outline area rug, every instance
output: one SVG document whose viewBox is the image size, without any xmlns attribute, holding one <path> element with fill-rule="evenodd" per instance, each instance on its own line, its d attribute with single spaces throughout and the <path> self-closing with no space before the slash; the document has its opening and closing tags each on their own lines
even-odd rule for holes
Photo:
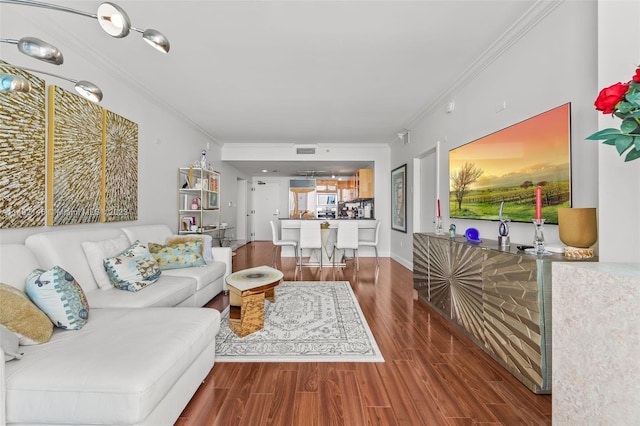
<svg viewBox="0 0 640 426">
<path fill-rule="evenodd" d="M 228 307 L 222 314 L 220 331 L 216 338 L 216 362 L 385 362 L 349 283 L 345 281 L 335 282 L 292 281 L 283 283 L 276 287 L 276 299 L 275 304 L 265 300 L 265 324 L 264 329 L 242 338 L 237 337 L 229 328 Z"/>
</svg>

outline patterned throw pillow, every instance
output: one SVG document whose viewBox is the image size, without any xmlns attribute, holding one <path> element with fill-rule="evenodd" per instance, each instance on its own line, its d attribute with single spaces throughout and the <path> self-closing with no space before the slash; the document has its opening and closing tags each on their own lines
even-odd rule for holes
<svg viewBox="0 0 640 426">
<path fill-rule="evenodd" d="M 162 244 L 149 243 L 149 249 L 152 254 L 160 266 L 164 270 L 207 265 L 201 253 L 202 253 L 202 240 L 198 239 L 196 240 L 186 241 L 182 243 L 176 244 L 160 245 Z"/>
<path fill-rule="evenodd" d="M 95 280 L 99 288 L 104 289 L 111 289 L 113 286 L 103 264 L 105 258 L 111 257 L 117 255 L 130 246 L 128 238 L 124 234 L 115 238 L 101 241 L 88 241 L 81 244 Z"/>
<path fill-rule="evenodd" d="M 117 288 L 129 291 L 136 292 L 154 283 L 160 277 L 161 271 L 158 264 L 150 253 L 148 247 L 137 241 L 135 243 L 115 257 L 104 259 L 104 265 L 108 275 L 113 285 Z"/>
<path fill-rule="evenodd" d="M 28 276 L 25 287 L 25 292 L 29 297 L 49 318 L 57 327 L 72 330 L 80 330 L 86 323 L 89 316 L 89 307 L 84 292 L 72 275 L 59 266 L 55 266 L 47 271 L 36 269 Z"/>
<path fill-rule="evenodd" d="M 195 240 L 202 240 L 202 254 L 205 262 L 212 262 L 214 261 L 212 249 L 212 236 L 210 235 L 200 234 L 202 235 L 175 235 L 167 237 L 164 244 L 170 245 L 179 244 L 190 241 Z"/>
<path fill-rule="evenodd" d="M 7 284 L 0 283 L 0 323 L 18 336 L 20 345 L 32 345 L 44 343 L 50 340 L 53 330 L 53 324 L 46 314 L 39 309 L 23 292 Z"/>
</svg>

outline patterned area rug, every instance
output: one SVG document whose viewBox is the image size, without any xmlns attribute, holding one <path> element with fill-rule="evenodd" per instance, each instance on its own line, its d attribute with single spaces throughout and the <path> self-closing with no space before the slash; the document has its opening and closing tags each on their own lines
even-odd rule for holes
<svg viewBox="0 0 640 426">
<path fill-rule="evenodd" d="M 216 362 L 385 362 L 352 290 L 348 282 L 294 282 L 281 283 L 276 289 L 276 300 L 274 304 L 265 300 L 265 328 L 240 339 L 229 329 L 228 308 L 222 314 L 220 331 L 216 338 Z"/>
</svg>

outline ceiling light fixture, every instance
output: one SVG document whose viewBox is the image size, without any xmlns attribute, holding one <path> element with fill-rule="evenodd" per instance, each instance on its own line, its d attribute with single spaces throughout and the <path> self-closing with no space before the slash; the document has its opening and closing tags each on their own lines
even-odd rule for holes
<svg viewBox="0 0 640 426">
<path fill-rule="evenodd" d="M 153 29 L 142 30 L 132 26 L 130 19 L 124 10 L 119 6 L 113 3 L 107 2 L 101 3 L 95 14 L 54 4 L 31 0 L 0 0 L 0 3 L 12 4 L 37 7 L 60 11 L 67 12 L 91 18 L 96 19 L 103 30 L 112 37 L 119 38 L 126 37 L 132 30 L 141 33 L 144 40 L 149 44 L 158 50 L 164 53 L 168 53 L 170 49 L 170 45 L 169 41 L 163 34 L 158 31 Z"/>
<path fill-rule="evenodd" d="M 63 62 L 63 56 L 61 51 L 56 47 L 40 39 L 33 37 L 25 37 L 18 40 L 12 39 L 0 38 L 0 42 L 4 43 L 15 44 L 20 52 L 26 55 L 45 62 L 55 65 L 61 65 Z"/>
<path fill-rule="evenodd" d="M 44 74 L 47 75 L 74 83 L 75 90 L 83 97 L 93 102 L 99 102 L 103 99 L 103 94 L 100 88 L 91 82 L 83 80 L 76 80 L 43 71 L 4 63 L 0 63 L 1 66 L 21 70 Z M 0 91 L 5 92 L 29 92 L 31 89 L 31 85 L 28 80 L 22 77 L 5 74 L 0 73 Z"/>
</svg>

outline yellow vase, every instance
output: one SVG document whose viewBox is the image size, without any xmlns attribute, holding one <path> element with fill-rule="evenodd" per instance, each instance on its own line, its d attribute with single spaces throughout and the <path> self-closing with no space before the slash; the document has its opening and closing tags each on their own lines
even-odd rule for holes
<svg viewBox="0 0 640 426">
<path fill-rule="evenodd" d="M 568 246 L 579 248 L 590 248 L 597 240 L 597 221 L 595 208 L 559 208 L 558 211 L 559 236 L 561 241 Z"/>
</svg>

